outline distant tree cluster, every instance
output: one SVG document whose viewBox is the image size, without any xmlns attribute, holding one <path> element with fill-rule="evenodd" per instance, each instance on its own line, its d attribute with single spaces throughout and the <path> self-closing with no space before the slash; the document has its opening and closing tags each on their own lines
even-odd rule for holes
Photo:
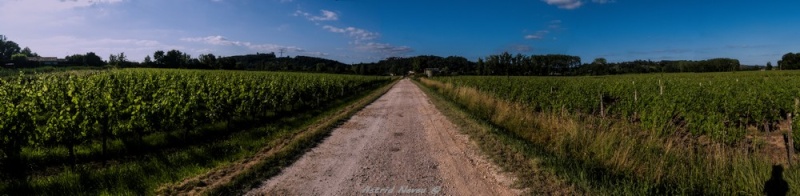
<svg viewBox="0 0 800 196">
<path fill-rule="evenodd" d="M 572 71 L 581 65 L 581 59 L 577 56 L 555 54 L 545 55 L 534 55 L 528 56 L 520 54 L 512 55 L 506 52 L 499 55 L 490 55 L 484 60 L 479 58 L 474 73 L 478 75 L 517 75 L 530 76 L 535 75 L 539 76 L 554 75 L 571 75 Z"/>
<path fill-rule="evenodd" d="M 66 63 L 66 64 L 70 65 L 83 66 L 102 66 L 107 64 L 103 61 L 101 57 L 97 55 L 93 52 L 89 52 L 85 54 L 76 54 L 68 56 L 65 57 Z"/>
<path fill-rule="evenodd" d="M 253 70 L 284 71 L 318 72 L 329 73 L 349 73 L 349 65 L 344 64 L 337 61 L 322 58 L 302 56 L 290 57 L 278 57 L 273 53 L 262 53 L 224 57 L 211 54 L 201 54 L 196 58 L 192 58 L 189 54 L 176 50 L 172 50 L 165 52 L 160 50 L 153 53 L 152 57 L 149 55 L 145 57 L 143 62 L 137 66 L 145 67 L 166 68 L 203 69 Z"/>
<path fill-rule="evenodd" d="M 687 60 L 665 60 L 661 61 L 639 60 L 611 63 L 604 58 L 598 58 L 590 63 L 582 64 L 581 57 L 561 54 L 531 55 L 503 53 L 480 58 L 475 63 L 461 56 L 442 57 L 427 55 L 411 57 L 390 57 L 374 63 L 361 63 L 350 65 L 336 61 L 322 58 L 302 56 L 288 57 L 278 57 L 273 53 L 262 53 L 224 57 L 211 54 L 202 54 L 195 58 L 188 54 L 177 50 L 163 51 L 159 50 L 144 58 L 142 62 L 131 61 L 124 53 L 110 54 L 107 62 L 93 52 L 70 55 L 58 61 L 58 66 L 101 66 L 200 69 L 256 70 L 312 72 L 369 75 L 403 75 L 410 72 L 421 73 L 430 68 L 436 68 L 439 75 L 491 75 L 536 76 L 571 75 L 599 75 L 668 72 L 723 72 L 759 68 L 751 66 L 742 66 L 737 59 L 719 58 L 695 61 Z M 0 65 L 19 67 L 32 67 L 46 65 L 34 60 L 40 56 L 27 47 L 21 49 L 18 44 L 0 35 Z M 786 53 L 777 64 L 777 69 L 800 69 L 800 53 Z M 767 62 L 765 69 L 772 70 L 772 62 Z"/>
<path fill-rule="evenodd" d="M 618 74 L 641 73 L 672 72 L 720 72 L 741 70 L 741 66 L 738 60 L 726 58 L 718 58 L 706 60 L 694 61 L 685 60 L 673 61 L 666 60 L 660 61 L 641 60 L 613 63 L 607 63 L 605 59 L 601 58 L 598 58 L 590 64 L 583 65 L 575 71 L 577 75 L 601 75 Z"/>
<path fill-rule="evenodd" d="M 424 56 L 408 57 L 392 57 L 373 63 L 361 63 L 352 65 L 351 69 L 352 73 L 364 75 L 387 75 L 391 74 L 400 75 L 404 75 L 412 71 L 417 73 L 421 73 L 428 68 L 439 68 L 442 72 L 454 75 L 465 74 L 473 74 L 475 64 L 463 57 L 457 56 L 441 57 L 437 56 L 423 55 Z"/>
<path fill-rule="evenodd" d="M 24 66 L 30 64 L 27 60 L 28 57 L 40 57 L 37 53 L 32 52 L 30 48 L 26 47 L 22 48 L 16 43 L 14 41 L 8 40 L 6 36 L 0 34 L 0 62 L 3 67 L 6 63 L 10 63 L 16 66 Z"/>
<path fill-rule="evenodd" d="M 779 69 L 784 70 L 795 70 L 800 69 L 800 53 L 788 53 L 783 55 L 781 60 L 778 61 L 778 65 Z"/>
</svg>

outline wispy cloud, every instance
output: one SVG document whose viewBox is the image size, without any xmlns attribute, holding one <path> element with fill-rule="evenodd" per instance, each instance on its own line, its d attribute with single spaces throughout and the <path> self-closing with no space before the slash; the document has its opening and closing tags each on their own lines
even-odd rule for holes
<svg viewBox="0 0 800 196">
<path fill-rule="evenodd" d="M 57 1 L 53 0 L 20 0 L 16 1 L 6 1 L 0 2 L 0 11 L 22 11 L 43 12 L 47 12 L 67 10 L 76 8 L 87 7 L 104 4 L 114 4 L 119 3 L 124 1 L 122 0 L 61 0 Z"/>
<path fill-rule="evenodd" d="M 326 25 L 322 28 L 331 32 L 345 34 L 355 39 L 357 42 L 377 39 L 380 35 L 381 34 L 372 32 L 366 30 L 353 27 L 339 28 L 333 26 L 327 25 Z"/>
<path fill-rule="evenodd" d="M 529 34 L 524 37 L 526 39 L 542 39 L 545 35 L 549 33 L 549 31 L 545 30 L 540 30 L 533 34 Z"/>
<path fill-rule="evenodd" d="M 528 34 L 524 36 L 524 39 L 533 40 L 538 40 L 543 39 L 543 38 L 554 30 L 560 30 L 562 21 L 560 20 L 551 20 L 548 24 L 547 29 L 543 30 L 536 31 L 536 32 L 532 34 Z"/>
<path fill-rule="evenodd" d="M 584 5 L 584 2 L 581 0 L 542 0 L 542 1 L 547 3 L 547 4 L 556 6 L 561 9 L 565 9 L 569 10 L 576 9 Z M 613 3 L 616 1 L 614 0 L 591 0 L 592 3 L 601 4 Z"/>
<path fill-rule="evenodd" d="M 329 53 L 319 52 L 306 52 L 305 54 L 312 56 L 319 57 L 324 57 L 329 56 Z"/>
<path fill-rule="evenodd" d="M 176 49 L 183 50 L 190 49 L 183 46 L 166 44 L 159 41 L 147 39 L 125 38 L 122 39 L 118 38 L 86 38 L 71 36 L 65 36 L 61 35 L 36 39 L 28 41 L 26 45 L 41 55 L 46 56 L 63 57 L 67 55 L 78 54 L 89 52 L 94 52 L 104 58 L 111 54 L 116 54 L 123 52 L 132 60 L 137 61 L 142 59 L 145 55 L 152 54 L 153 51 L 158 50 Z"/>
<path fill-rule="evenodd" d="M 643 55 L 662 54 L 680 54 L 692 52 L 694 50 L 681 48 L 679 49 L 661 49 L 657 50 L 641 51 L 631 51 L 627 52 L 630 54 L 637 55 Z"/>
<path fill-rule="evenodd" d="M 545 2 L 550 5 L 554 5 L 558 7 L 558 8 L 572 10 L 570 9 L 575 9 L 583 5 L 583 2 L 579 0 L 542 0 Z"/>
<path fill-rule="evenodd" d="M 332 11 L 326 10 L 321 10 L 321 15 L 313 15 L 307 12 L 303 12 L 303 11 L 298 10 L 292 15 L 297 16 L 302 16 L 311 21 L 317 22 L 318 21 L 335 21 L 339 19 L 337 13 Z"/>
<path fill-rule="evenodd" d="M 381 54 L 384 57 L 404 55 L 413 51 L 413 49 L 407 46 L 396 46 L 386 43 L 375 42 L 381 37 L 380 33 L 370 31 L 360 28 L 350 26 L 342 28 L 330 25 L 323 25 L 322 29 L 326 30 L 333 33 L 343 34 L 354 40 L 351 44 L 353 44 L 355 49 L 359 51 Z M 321 10 L 319 15 L 313 15 L 309 13 L 298 10 L 292 15 L 297 16 L 301 16 L 318 25 L 320 21 L 336 21 L 340 18 L 337 12 L 326 10 Z M 327 56 L 327 53 L 314 53 L 311 55 L 323 56 Z"/>
<path fill-rule="evenodd" d="M 250 42 L 237 41 L 233 41 L 229 40 L 223 36 L 218 35 L 214 36 L 200 37 L 180 38 L 181 41 L 202 43 L 221 46 L 235 46 L 244 47 L 249 49 L 258 51 L 277 52 L 281 50 L 289 51 L 294 52 L 305 52 L 305 50 L 301 48 L 293 46 L 284 46 L 273 44 L 254 44 Z"/>
<path fill-rule="evenodd" d="M 102 16 L 104 9 L 99 9 L 91 10 L 99 13 L 87 14 L 86 11 L 78 8 L 84 8 L 111 5 L 123 2 L 122 0 L 24 0 L 4 0 L 0 2 L 0 25 L 18 27 L 30 29 L 63 27 L 66 26 L 72 26 L 84 23 L 86 17 L 93 17 Z M 29 24 L 36 24 L 34 27 Z"/>
<path fill-rule="evenodd" d="M 530 52 L 534 50 L 532 46 L 521 44 L 514 44 L 506 47 L 502 52 L 522 53 L 526 53 Z M 497 51 L 500 52 L 502 51 Z"/>
<path fill-rule="evenodd" d="M 413 51 L 414 50 L 407 46 L 394 46 L 390 44 L 385 43 L 373 42 L 380 37 L 380 33 L 371 32 L 363 29 L 352 27 L 340 28 L 328 25 L 326 25 L 322 28 L 329 31 L 329 32 L 345 34 L 354 39 L 355 48 L 362 51 L 371 52 L 375 52 L 383 55 L 384 56 L 395 56 L 404 55 Z"/>
<path fill-rule="evenodd" d="M 593 3 L 604 4 L 609 3 L 613 3 L 616 1 L 614 0 L 592 0 Z"/>
<path fill-rule="evenodd" d="M 357 49 L 369 52 L 376 52 L 388 57 L 389 56 L 401 56 L 414 51 L 413 49 L 407 46 L 393 46 L 389 44 L 384 43 L 368 42 L 370 43 L 363 44 L 356 46 Z"/>
</svg>

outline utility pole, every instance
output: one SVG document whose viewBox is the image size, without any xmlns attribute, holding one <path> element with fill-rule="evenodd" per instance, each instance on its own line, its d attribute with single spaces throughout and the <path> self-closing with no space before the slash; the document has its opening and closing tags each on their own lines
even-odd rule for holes
<svg viewBox="0 0 800 196">
<path fill-rule="evenodd" d="M 283 57 L 283 53 L 287 50 L 285 48 L 281 48 L 279 49 L 280 57 Z"/>
</svg>

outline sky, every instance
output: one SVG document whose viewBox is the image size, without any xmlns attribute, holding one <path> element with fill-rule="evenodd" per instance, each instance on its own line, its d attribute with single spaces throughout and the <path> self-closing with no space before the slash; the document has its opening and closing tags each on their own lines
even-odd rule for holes
<svg viewBox="0 0 800 196">
<path fill-rule="evenodd" d="M 774 64 L 787 52 L 800 52 L 800 12 L 795 11 L 800 5 L 798 0 L 753 1 L 749 0 L 520 0 L 498 1 L 392 0 L 0 0 L 0 33 L 23 47 L 28 47 L 42 56 L 63 58 L 68 55 L 94 52 L 107 60 L 109 54 L 125 53 L 130 61 L 140 61 L 157 50 L 176 49 L 196 57 L 201 53 L 222 56 L 275 52 L 279 56 L 311 56 L 332 59 L 346 63 L 375 62 L 388 57 L 405 57 L 421 55 L 461 56 L 473 61 L 486 56 L 503 52 L 526 54 L 564 54 L 580 56 L 585 64 L 596 58 L 605 58 L 610 62 L 638 60 L 699 60 L 713 58 L 735 58 L 748 65 Z"/>
</svg>

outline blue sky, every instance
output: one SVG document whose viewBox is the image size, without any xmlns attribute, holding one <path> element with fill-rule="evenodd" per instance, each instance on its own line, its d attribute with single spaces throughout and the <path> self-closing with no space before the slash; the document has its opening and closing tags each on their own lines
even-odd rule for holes
<svg viewBox="0 0 800 196">
<path fill-rule="evenodd" d="M 640 59 L 663 60 L 695 60 L 722 57 L 737 58 L 744 64 L 764 64 L 769 61 L 775 63 L 786 52 L 800 52 L 800 13 L 796 11 L 800 1 L 792 0 L 757 1 L 747 0 L 714 1 L 706 0 L 547 0 L 492 1 L 340 0 L 0 0 L 0 33 L 41 55 L 63 57 L 67 55 L 92 51 L 105 58 L 110 54 L 124 52 L 130 60 L 138 61 L 158 50 L 177 49 L 195 56 L 208 53 L 224 56 L 285 51 L 284 55 L 315 56 L 337 60 L 347 63 L 372 62 L 392 56 L 436 55 L 441 56 L 458 55 L 472 60 L 505 51 L 526 54 L 567 54 L 580 56 L 584 62 L 591 62 L 594 58 L 603 57 L 612 62 Z"/>
</svg>

